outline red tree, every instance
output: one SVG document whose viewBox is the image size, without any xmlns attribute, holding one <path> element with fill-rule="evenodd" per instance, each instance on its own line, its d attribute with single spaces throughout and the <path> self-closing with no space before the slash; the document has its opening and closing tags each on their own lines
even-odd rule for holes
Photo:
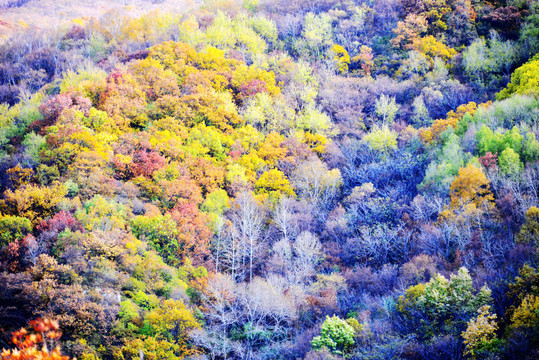
<svg viewBox="0 0 539 360">
<path fill-rule="evenodd" d="M 191 203 L 178 204 L 172 211 L 172 218 L 178 225 L 179 234 L 178 237 L 180 258 L 184 259 L 188 257 L 192 259 L 195 266 L 204 266 L 209 269 L 213 267 L 211 263 L 209 246 L 210 240 L 212 234 L 207 225 L 208 221 L 207 216 L 198 209 L 197 206 Z"/>
</svg>

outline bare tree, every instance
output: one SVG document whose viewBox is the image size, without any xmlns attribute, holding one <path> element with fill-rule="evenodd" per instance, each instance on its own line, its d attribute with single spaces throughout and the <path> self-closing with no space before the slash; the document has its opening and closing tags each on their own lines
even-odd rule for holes
<svg viewBox="0 0 539 360">
<path fill-rule="evenodd" d="M 282 276 L 287 277 L 287 275 L 293 266 L 293 260 L 292 247 L 290 241 L 286 238 L 284 238 L 273 244 L 272 251 L 272 256 L 269 262 L 269 265 L 273 272 Z"/>
<path fill-rule="evenodd" d="M 342 184 L 341 174 L 338 169 L 329 170 L 326 164 L 317 158 L 313 158 L 302 163 L 295 172 L 293 176 L 294 184 L 300 196 L 313 206 L 314 214 L 318 221 L 324 222 L 329 212 L 333 206 L 337 195 Z"/>
<path fill-rule="evenodd" d="M 264 217 L 262 210 L 251 193 L 245 192 L 238 195 L 235 203 L 235 207 L 232 213 L 231 221 L 238 232 L 238 236 L 244 251 L 243 262 L 248 261 L 249 275 L 249 281 L 251 281 L 253 277 L 253 270 L 255 255 L 256 257 L 258 251 L 262 249 L 261 238 L 262 240 L 263 224 Z"/>
<path fill-rule="evenodd" d="M 318 238 L 313 234 L 309 232 L 303 232 L 292 242 L 284 238 L 274 244 L 272 250 L 273 254 L 269 264 L 271 269 L 274 273 L 284 277 L 289 284 L 299 285 L 304 286 L 308 285 L 309 281 L 316 273 L 316 267 L 323 259 L 322 247 Z"/>
<path fill-rule="evenodd" d="M 282 234 L 285 239 L 293 238 L 295 234 L 294 224 L 292 224 L 292 216 L 293 216 L 290 202 L 287 198 L 283 197 L 276 207 L 273 213 L 273 219 L 274 223 Z"/>
<path fill-rule="evenodd" d="M 220 272 L 222 264 L 221 264 L 223 256 L 223 252 L 225 251 L 227 233 L 226 232 L 225 217 L 219 216 L 216 221 L 215 224 L 216 229 L 215 234 L 212 241 L 212 253 L 214 257 L 214 260 L 216 272 Z"/>
<path fill-rule="evenodd" d="M 207 349 L 207 354 L 214 359 L 232 358 L 237 359 L 252 359 L 259 358 L 257 350 L 270 344 L 274 346 L 279 341 L 286 338 L 298 316 L 298 309 L 303 297 L 296 291 L 290 291 L 286 285 L 278 281 L 270 281 L 257 277 L 248 283 L 237 283 L 230 275 L 216 274 L 209 278 L 207 288 L 203 295 L 203 300 L 206 305 L 203 310 L 206 318 L 206 324 L 205 329 L 191 333 L 191 337 L 196 344 Z M 227 336 L 232 329 L 242 329 L 244 336 L 239 340 L 232 340 Z"/>
<path fill-rule="evenodd" d="M 273 223 L 279 233 L 283 238 L 292 240 L 295 239 L 300 232 L 310 230 L 313 218 L 312 215 L 313 207 L 305 201 L 298 201 L 294 199 L 286 197 L 283 197 L 274 209 L 272 216 Z"/>
<path fill-rule="evenodd" d="M 29 236 L 26 240 L 26 247 L 25 260 L 33 266 L 35 265 L 39 256 L 39 255 L 43 253 L 43 250 L 40 245 L 33 236 Z"/>
<path fill-rule="evenodd" d="M 320 263 L 323 258 L 322 247 L 318 238 L 313 234 L 309 232 L 302 232 L 297 238 L 293 245 L 293 248 L 295 256 L 294 266 L 296 283 L 303 283 L 308 278 L 312 278 L 315 274 L 315 267 Z"/>
<path fill-rule="evenodd" d="M 238 231 L 234 225 L 230 223 L 226 230 L 223 240 L 224 242 L 221 265 L 222 269 L 227 271 L 235 279 L 239 281 L 244 280 L 244 268 L 242 267 L 243 249 L 243 245 L 239 238 Z"/>
</svg>

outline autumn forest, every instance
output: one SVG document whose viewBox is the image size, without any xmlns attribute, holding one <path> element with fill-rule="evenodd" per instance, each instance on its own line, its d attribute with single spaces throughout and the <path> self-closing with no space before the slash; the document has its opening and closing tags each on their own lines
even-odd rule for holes
<svg viewBox="0 0 539 360">
<path fill-rule="evenodd" d="M 0 0 L 0 360 L 296 360 L 465 360 L 539 360 L 539 2 L 535 0 L 86 0 L 82 1 Z"/>
</svg>

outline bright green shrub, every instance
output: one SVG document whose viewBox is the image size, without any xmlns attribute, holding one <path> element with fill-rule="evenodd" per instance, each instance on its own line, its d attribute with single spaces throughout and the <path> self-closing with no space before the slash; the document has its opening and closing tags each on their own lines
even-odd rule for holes
<svg viewBox="0 0 539 360">
<path fill-rule="evenodd" d="M 327 316 L 321 328 L 321 335 L 313 338 L 311 344 L 314 349 L 319 349 L 325 347 L 337 354 L 344 354 L 349 351 L 351 347 L 353 347 L 355 343 L 354 339 L 355 331 L 346 321 L 336 316 L 331 317 Z"/>
</svg>

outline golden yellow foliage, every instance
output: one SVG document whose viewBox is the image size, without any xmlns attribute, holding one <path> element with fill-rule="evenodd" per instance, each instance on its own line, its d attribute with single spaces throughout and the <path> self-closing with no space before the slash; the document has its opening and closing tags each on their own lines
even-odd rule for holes
<svg viewBox="0 0 539 360">
<path fill-rule="evenodd" d="M 426 286 L 425 282 L 420 284 L 413 286 L 405 290 L 405 295 L 399 297 L 397 304 L 397 308 L 399 311 L 407 316 L 411 316 L 410 310 L 414 309 L 417 305 L 417 302 L 420 296 L 424 295 Z"/>
<path fill-rule="evenodd" d="M 427 58 L 432 60 L 436 57 L 440 58 L 447 62 L 449 60 L 458 53 L 452 48 L 451 48 L 439 41 L 433 36 L 429 35 L 429 36 L 414 39 L 412 43 L 413 48 L 424 54 Z"/>
<path fill-rule="evenodd" d="M 458 175 L 451 185 L 450 192 L 451 200 L 449 205 L 439 215 L 439 220 L 453 220 L 458 223 L 468 218 L 479 216 L 485 212 L 491 211 L 494 207 L 494 197 L 490 189 L 490 183 L 481 169 L 470 163 L 468 166 L 460 169 Z"/>
<path fill-rule="evenodd" d="M 441 134 L 450 127 L 456 128 L 458 121 L 467 113 L 473 115 L 477 109 L 477 105 L 474 101 L 464 105 L 459 106 L 456 111 L 450 111 L 447 115 L 446 119 L 439 119 L 434 121 L 430 128 L 424 128 L 420 129 L 419 135 L 423 143 L 427 144 L 432 143 L 438 140 Z"/>
<path fill-rule="evenodd" d="M 525 215 L 525 223 L 521 227 L 520 231 L 516 237 L 517 242 L 521 243 L 530 244 L 539 244 L 539 207 L 531 206 L 527 211 Z"/>
<path fill-rule="evenodd" d="M 539 325 L 539 296 L 528 294 L 522 301 L 520 305 L 514 312 L 511 318 L 511 326 L 515 328 L 522 327 L 533 327 Z"/>
<path fill-rule="evenodd" d="M 4 193 L 5 199 L 0 202 L 0 208 L 4 213 L 23 217 L 29 219 L 34 225 L 38 224 L 45 218 L 53 215 L 59 202 L 64 199 L 67 191 L 63 184 L 56 183 L 48 187 L 41 187 L 34 185 L 30 185 L 24 186 L 14 191 L 8 190 Z"/>
<path fill-rule="evenodd" d="M 496 320 L 498 316 L 490 313 L 490 306 L 486 305 L 477 310 L 479 314 L 477 317 L 470 320 L 467 325 L 467 329 L 462 334 L 466 348 L 464 354 L 470 356 L 471 359 L 475 359 L 478 352 L 481 351 L 491 351 L 495 349 L 497 340 L 496 337 L 496 332 L 498 328 Z"/>
</svg>

